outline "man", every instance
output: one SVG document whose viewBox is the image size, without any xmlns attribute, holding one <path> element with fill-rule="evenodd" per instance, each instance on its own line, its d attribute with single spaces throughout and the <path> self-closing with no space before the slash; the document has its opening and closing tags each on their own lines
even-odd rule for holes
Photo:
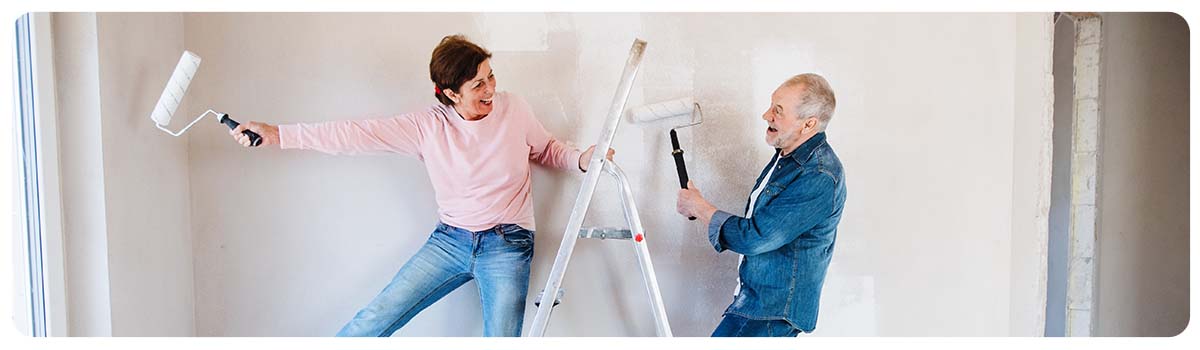
<svg viewBox="0 0 1200 350">
<path fill-rule="evenodd" d="M 743 217 L 714 208 L 692 183 L 678 193 L 677 210 L 681 215 L 698 217 L 708 228 L 708 240 L 718 252 L 729 250 L 743 255 L 739 272 L 740 285 L 732 303 L 724 312 L 722 320 L 711 336 L 775 336 L 792 337 L 815 329 L 820 293 L 833 248 L 846 193 L 842 164 L 827 142 L 824 131 L 832 116 L 836 102 L 828 81 L 816 74 L 801 74 L 788 79 L 773 92 L 771 105 L 761 118 L 767 122 L 766 142 L 777 151 L 757 179 Z"/>
</svg>

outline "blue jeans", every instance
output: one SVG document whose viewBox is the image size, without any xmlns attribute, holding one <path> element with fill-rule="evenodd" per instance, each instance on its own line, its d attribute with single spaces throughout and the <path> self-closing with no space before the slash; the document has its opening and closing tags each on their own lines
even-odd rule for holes
<svg viewBox="0 0 1200 350">
<path fill-rule="evenodd" d="M 421 311 L 460 286 L 473 279 L 477 280 L 482 307 L 484 336 L 520 336 L 528 287 L 531 259 L 533 254 L 534 232 L 513 224 L 499 225 L 487 230 L 474 232 L 440 223 L 425 244 L 399 271 L 387 286 L 366 306 L 362 309 L 338 332 L 336 336 L 389 336 L 404 325 Z"/>
<path fill-rule="evenodd" d="M 784 320 L 756 320 L 750 319 L 733 314 L 725 314 L 724 318 L 711 335 L 713 337 L 794 337 L 798 335 L 800 331 Z"/>
</svg>

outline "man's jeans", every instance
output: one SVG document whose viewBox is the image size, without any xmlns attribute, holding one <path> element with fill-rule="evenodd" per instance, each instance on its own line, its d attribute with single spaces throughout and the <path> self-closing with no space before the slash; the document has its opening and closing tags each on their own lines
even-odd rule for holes
<svg viewBox="0 0 1200 350">
<path fill-rule="evenodd" d="M 389 336 L 404 325 L 421 311 L 463 284 L 473 279 L 477 280 L 482 307 L 484 336 L 520 336 L 523 321 L 532 254 L 534 232 L 513 224 L 500 225 L 484 231 L 474 232 L 440 223 L 423 247 L 402 267 L 392 280 L 378 295 L 338 332 L 337 336 Z"/>
<path fill-rule="evenodd" d="M 786 320 L 755 320 L 749 319 L 733 314 L 725 314 L 724 318 L 711 335 L 713 337 L 796 337 L 801 331 L 793 327 Z"/>
</svg>

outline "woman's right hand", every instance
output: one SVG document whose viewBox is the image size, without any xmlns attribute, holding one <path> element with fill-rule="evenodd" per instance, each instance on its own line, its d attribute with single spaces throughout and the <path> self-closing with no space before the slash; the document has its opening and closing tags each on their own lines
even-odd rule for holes
<svg viewBox="0 0 1200 350">
<path fill-rule="evenodd" d="M 595 148 L 595 145 L 592 145 L 586 150 L 582 152 L 578 160 L 578 165 L 580 170 L 587 173 L 591 158 Z M 607 154 L 606 153 L 606 158 L 608 161 L 612 161 L 616 150 L 610 147 Z"/>
<path fill-rule="evenodd" d="M 230 131 L 231 136 L 240 144 L 245 147 L 251 147 L 249 137 L 241 132 L 248 130 L 259 134 L 262 139 L 260 146 L 275 145 L 279 145 L 279 131 L 277 126 L 259 122 L 252 121 L 241 124 Z"/>
</svg>

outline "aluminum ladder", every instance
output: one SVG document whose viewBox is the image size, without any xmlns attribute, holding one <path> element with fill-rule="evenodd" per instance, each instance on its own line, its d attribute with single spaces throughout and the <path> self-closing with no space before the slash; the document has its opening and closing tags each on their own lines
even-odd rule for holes
<svg viewBox="0 0 1200 350">
<path fill-rule="evenodd" d="M 614 163 L 605 159 L 620 120 L 624 113 L 625 105 L 644 53 L 646 41 L 635 39 L 625 66 L 615 95 L 606 118 L 603 131 L 590 159 L 589 168 L 593 170 L 585 174 L 561 243 L 545 287 L 537 298 L 537 312 L 527 337 L 544 337 L 552 310 L 562 297 L 561 283 L 578 238 L 619 239 L 630 240 L 636 252 L 656 326 L 656 335 L 668 337 L 672 335 L 646 243 L 645 234 L 627 178 L 621 169 Z M 583 228 L 582 224 L 602 172 L 612 175 L 620 187 L 622 204 L 628 229 L 610 228 Z"/>
</svg>

